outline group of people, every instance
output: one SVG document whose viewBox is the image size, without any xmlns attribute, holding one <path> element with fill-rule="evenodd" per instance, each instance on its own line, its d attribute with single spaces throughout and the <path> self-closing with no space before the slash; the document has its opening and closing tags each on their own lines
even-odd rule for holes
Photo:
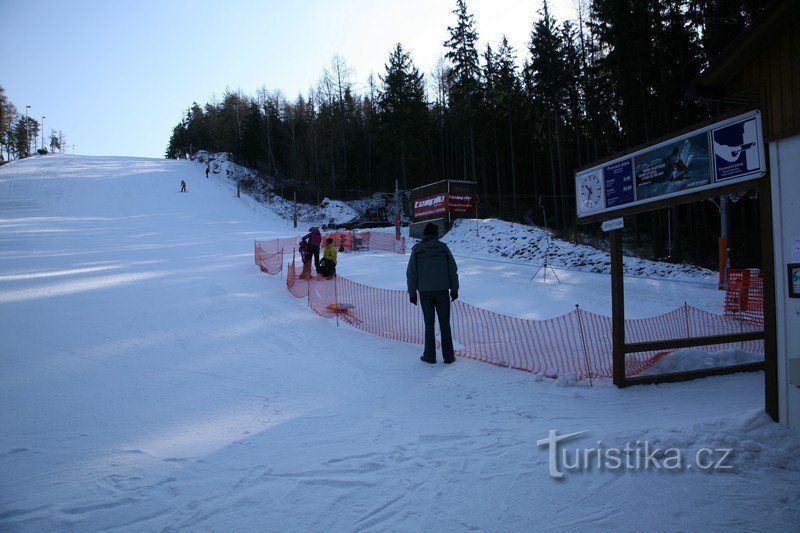
<svg viewBox="0 0 800 533">
<path fill-rule="evenodd" d="M 331 278 L 335 275 L 338 256 L 337 250 L 333 244 L 333 238 L 327 238 L 322 258 L 320 260 L 320 246 L 322 242 L 322 236 L 318 227 L 311 227 L 309 233 L 302 237 L 299 247 L 303 268 L 300 279 L 310 279 L 311 275 L 311 263 L 313 259 L 315 269 L 318 274 L 325 278 Z"/>
<path fill-rule="evenodd" d="M 424 350 L 420 358 L 424 363 L 436 364 L 436 347 L 435 322 L 438 317 L 441 338 L 441 347 L 443 363 L 450 364 L 455 361 L 455 356 L 450 323 L 451 302 L 459 297 L 459 282 L 456 262 L 448 246 L 438 239 L 439 227 L 433 223 L 428 223 L 425 227 L 420 241 L 412 248 L 406 272 L 408 294 L 410 303 L 421 306 L 425 329 Z M 303 266 L 300 279 L 310 279 L 312 258 L 317 273 L 325 278 L 331 278 L 336 274 L 337 250 L 331 237 L 326 239 L 322 257 L 320 261 L 320 246 L 322 242 L 322 235 L 317 227 L 312 227 L 307 235 L 302 237 L 299 247 Z"/>
</svg>

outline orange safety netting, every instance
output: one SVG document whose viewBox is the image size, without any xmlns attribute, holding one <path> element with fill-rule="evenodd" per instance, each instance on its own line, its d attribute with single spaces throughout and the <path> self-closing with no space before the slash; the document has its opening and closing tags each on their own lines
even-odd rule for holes
<svg viewBox="0 0 800 533">
<path fill-rule="evenodd" d="M 283 247 L 279 248 L 275 251 L 266 251 L 272 246 L 279 246 L 275 241 L 254 241 L 254 252 L 255 264 L 264 272 L 273 275 L 278 274 L 282 270 L 283 252 Z"/>
<path fill-rule="evenodd" d="M 610 317 L 587 312 L 578 308 L 562 316 L 545 320 L 531 320 L 503 315 L 457 301 L 453 302 L 451 320 L 454 344 L 458 355 L 494 364 L 553 376 L 573 374 L 579 379 L 612 377 L 612 329 Z M 420 309 L 410 304 L 406 291 L 374 288 L 337 276 L 332 279 L 313 277 L 309 280 L 300 280 L 293 261 L 288 264 L 287 287 L 295 297 L 307 297 L 311 308 L 323 317 L 338 316 L 356 328 L 385 338 L 416 344 L 424 344 L 424 326 Z M 639 342 L 707 336 L 758 330 L 755 326 L 744 321 L 685 306 L 659 316 L 642 319 L 626 320 L 626 342 Z M 661 351 L 630 354 L 626 357 L 626 375 L 634 376 L 649 368 L 668 352 Z M 708 346 L 704 350 L 717 351 L 738 348 L 751 352 L 763 353 L 763 340 Z"/>
<path fill-rule="evenodd" d="M 397 240 L 393 234 L 382 232 L 359 231 L 354 230 L 352 231 L 340 231 L 327 233 L 323 235 L 323 244 L 327 238 L 332 238 L 334 246 L 338 249 L 342 249 L 347 252 L 364 250 L 383 251 L 405 254 L 406 248 L 406 241 L 404 236 Z"/>
<path fill-rule="evenodd" d="M 729 269 L 728 274 L 728 283 L 724 305 L 724 315 L 748 322 L 763 329 L 764 325 L 764 306 L 763 279 L 760 269 Z"/>
</svg>

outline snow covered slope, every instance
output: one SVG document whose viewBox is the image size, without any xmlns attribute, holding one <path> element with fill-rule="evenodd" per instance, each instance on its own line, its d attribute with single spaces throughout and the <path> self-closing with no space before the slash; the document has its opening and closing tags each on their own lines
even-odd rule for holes
<svg viewBox="0 0 800 533">
<path fill-rule="evenodd" d="M 800 439 L 771 422 L 763 413 L 763 375 L 728 376 L 686 383 L 618 390 L 607 383 L 568 387 L 524 373 L 463 359 L 451 366 L 421 364 L 419 347 L 376 338 L 320 318 L 288 294 L 281 279 L 264 275 L 253 265 L 252 239 L 293 235 L 288 221 L 235 196 L 224 181 L 205 178 L 204 167 L 188 161 L 50 156 L 0 166 L 0 457 L 0 531 L 65 531 L 353 531 L 357 530 L 446 531 L 794 529 L 800 520 Z M 731 470 L 666 472 L 653 469 L 569 471 L 561 482 L 549 477 L 548 449 L 536 445 L 552 431 L 589 433 L 570 440 L 569 447 L 641 447 L 636 441 L 677 449 L 690 459 L 702 448 L 732 448 Z M 483 281 L 506 276 L 503 263 L 483 272 Z M 511 311 L 516 302 L 500 294 L 494 306 Z M 362 266 L 343 264 L 370 277 L 367 253 Z M 181 178 L 187 180 L 188 193 L 178 193 Z"/>
</svg>

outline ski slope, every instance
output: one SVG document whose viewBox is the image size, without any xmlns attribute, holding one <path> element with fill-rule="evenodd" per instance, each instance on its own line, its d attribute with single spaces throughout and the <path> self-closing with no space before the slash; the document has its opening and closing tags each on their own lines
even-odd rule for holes
<svg viewBox="0 0 800 533">
<path fill-rule="evenodd" d="M 204 166 L 187 161 L 49 155 L 0 166 L 0 461 L 0 530 L 241 531 L 361 531 L 706 530 L 712 528 L 794 530 L 800 519 L 800 438 L 763 415 L 763 375 L 755 373 L 620 390 L 605 382 L 566 387 L 530 374 L 463 359 L 452 365 L 424 365 L 418 359 L 422 347 L 377 338 L 321 318 L 287 292 L 282 279 L 264 275 L 253 265 L 252 240 L 296 234 L 287 221 L 245 198 L 237 199 L 226 182 L 205 176 Z M 535 319 L 569 311 L 576 303 L 602 313 L 607 282 L 602 275 L 569 272 L 561 284 L 531 280 L 531 266 L 479 260 L 453 242 L 461 267 L 463 300 L 498 311 Z M 732 448 L 731 468 L 724 471 L 573 471 L 560 480 L 550 478 L 547 449 L 536 444 L 551 431 L 589 433 L 569 441 L 570 447 L 621 447 L 638 441 L 677 449 L 689 457 L 702 448 Z M 630 313 L 645 316 L 690 298 L 693 305 L 719 306 L 718 293 L 693 284 L 631 279 Z M 341 257 L 340 273 L 377 286 L 402 288 L 406 257 L 387 254 L 353 254 Z M 181 178 L 187 182 L 188 194 L 178 193 Z"/>
</svg>

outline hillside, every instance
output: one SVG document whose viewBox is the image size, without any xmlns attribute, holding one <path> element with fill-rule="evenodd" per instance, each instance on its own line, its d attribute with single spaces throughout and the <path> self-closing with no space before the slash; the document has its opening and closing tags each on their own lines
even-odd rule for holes
<svg viewBox="0 0 800 533">
<path fill-rule="evenodd" d="M 229 182 L 205 177 L 205 167 L 192 161 L 104 157 L 48 156 L 16 161 L 0 167 L 0 421 L 0 530 L 27 531 L 362 531 L 451 531 L 626 530 L 793 529 L 800 520 L 800 497 L 792 497 L 800 483 L 800 438 L 776 425 L 763 413 L 763 375 L 756 373 L 621 390 L 604 381 L 570 384 L 462 358 L 452 365 L 420 363 L 420 346 L 383 339 L 319 317 L 287 292 L 281 276 L 266 276 L 253 263 L 253 240 L 298 235 L 285 218 L 245 197 L 237 198 Z M 591 467 L 566 471 L 564 480 L 552 479 L 548 448 L 537 444 L 551 433 L 588 432 L 569 440 L 569 452 L 599 446 L 641 453 L 646 445 L 677 450 L 688 462 L 681 470 Z M 475 297 L 511 315 L 521 303 L 535 309 L 538 298 L 494 290 L 507 279 L 528 278 L 531 267 L 476 259 L 464 262 L 464 298 Z M 386 273 L 402 272 L 406 256 L 364 253 L 344 257 L 342 274 L 395 284 Z M 527 284 L 551 292 L 553 306 L 589 302 L 603 275 L 573 272 L 564 284 Z M 671 283 L 646 281 L 633 301 L 648 311 L 668 294 L 684 292 Z M 729 471 L 702 470 L 692 463 L 701 449 L 732 449 Z M 459 255 L 478 253 L 452 243 Z M 188 193 L 178 193 L 181 178 L 187 182 Z"/>
</svg>

